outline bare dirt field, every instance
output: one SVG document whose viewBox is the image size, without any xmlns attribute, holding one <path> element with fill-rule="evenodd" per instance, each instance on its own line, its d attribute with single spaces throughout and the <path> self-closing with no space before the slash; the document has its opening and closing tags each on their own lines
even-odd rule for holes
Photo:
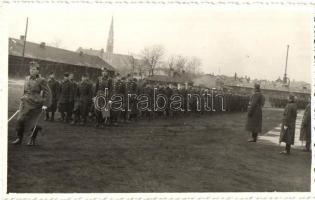
<svg viewBox="0 0 315 200">
<path fill-rule="evenodd" d="M 44 192 L 187 192 L 223 192 L 282 191 L 310 191 L 311 155 L 294 149 L 291 156 L 278 155 L 283 147 L 268 145 L 247 143 L 248 133 L 243 130 L 246 119 L 246 113 L 223 113 L 211 115 L 197 115 L 182 117 L 174 119 L 160 119 L 152 121 L 141 120 L 137 122 L 99 129 L 93 127 L 75 126 L 58 122 L 40 122 L 44 127 L 45 136 L 39 135 L 38 141 L 40 145 L 35 147 L 8 145 L 8 192 Z M 280 123 L 283 110 L 275 109 L 264 109 L 263 114 L 263 129 L 264 133 Z M 22 85 L 9 84 L 9 101 L 8 116 L 12 115 L 17 108 L 22 91 Z M 15 137 L 14 129 L 15 121 L 9 123 L 8 141 L 12 141 Z"/>
</svg>

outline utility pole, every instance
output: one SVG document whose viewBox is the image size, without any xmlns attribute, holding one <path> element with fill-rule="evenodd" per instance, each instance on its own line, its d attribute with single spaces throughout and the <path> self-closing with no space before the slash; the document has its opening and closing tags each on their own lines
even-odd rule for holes
<svg viewBox="0 0 315 200">
<path fill-rule="evenodd" d="M 28 25 L 28 16 L 26 22 L 26 27 L 24 37 L 22 55 L 22 65 L 21 65 L 24 70 L 25 60 L 25 55 L 26 41 L 27 37 Z M 22 69 L 21 71 L 23 71 Z"/>
<path fill-rule="evenodd" d="M 28 23 L 28 18 L 27 16 L 26 27 L 24 36 L 24 40 L 23 49 L 22 56 L 24 59 L 25 51 L 26 41 L 27 37 Z"/>
<path fill-rule="evenodd" d="M 286 60 L 285 69 L 283 81 L 285 85 L 286 84 L 288 83 L 287 71 L 288 57 L 289 49 L 289 45 L 287 45 L 287 49 Z"/>
</svg>

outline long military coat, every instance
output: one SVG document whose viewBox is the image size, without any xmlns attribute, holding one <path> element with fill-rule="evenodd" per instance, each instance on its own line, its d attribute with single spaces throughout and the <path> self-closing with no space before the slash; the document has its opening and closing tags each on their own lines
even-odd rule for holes
<svg viewBox="0 0 315 200">
<path fill-rule="evenodd" d="M 246 126 L 246 130 L 251 132 L 260 133 L 261 133 L 262 127 L 262 108 L 264 104 L 265 100 L 264 96 L 260 93 L 262 92 L 256 92 L 251 96 L 248 109 L 247 121 Z"/>
<path fill-rule="evenodd" d="M 48 108 L 51 104 L 51 91 L 48 85 L 46 80 L 38 75 L 36 76 L 27 76 L 25 80 L 24 87 L 24 94 L 21 98 L 21 101 L 19 109 L 19 114 L 17 120 L 25 122 L 24 123 L 26 131 L 27 130 L 32 128 L 35 124 L 35 123 L 39 116 L 42 111 L 42 106 L 47 106 Z"/>
<path fill-rule="evenodd" d="M 58 103 L 66 104 L 70 102 L 71 88 L 71 82 L 68 80 L 64 80 L 63 82 L 62 80 L 60 87 L 60 91 Z"/>
<path fill-rule="evenodd" d="M 110 117 L 110 108 L 108 102 L 112 92 L 113 84 L 112 79 L 107 76 L 101 76 L 97 79 L 95 87 L 94 96 L 97 97 L 97 101 L 93 103 L 98 105 L 95 105 L 95 112 L 99 112 L 101 113 L 103 117 Z M 105 89 L 107 90 L 107 94 L 105 94 Z M 103 98 L 104 96 L 105 98 L 105 99 Z M 106 99 L 106 103 L 105 101 Z"/>
<path fill-rule="evenodd" d="M 81 115 L 85 116 L 88 114 L 92 101 L 93 94 L 93 90 L 92 83 L 87 80 L 80 82 L 77 88 L 76 99 L 75 97 L 76 102 L 78 105 L 80 112 Z"/>
<path fill-rule="evenodd" d="M 301 141 L 305 141 L 310 142 L 311 140 L 311 107 L 310 103 L 309 103 L 306 108 L 304 113 L 301 126 L 300 135 L 300 139 Z"/>
<path fill-rule="evenodd" d="M 48 111 L 55 112 L 57 108 L 57 104 L 59 96 L 60 89 L 60 85 L 59 82 L 54 79 L 49 79 L 48 81 L 48 85 L 51 91 L 52 97 L 52 102 L 51 106 L 46 110 Z"/>
<path fill-rule="evenodd" d="M 283 117 L 281 129 L 279 142 L 284 142 L 287 144 L 294 144 L 295 134 L 295 127 L 297 112 L 297 107 L 296 103 L 292 102 L 291 102 L 286 105 L 283 115 Z M 286 129 L 283 127 L 285 126 L 289 127 Z"/>
<path fill-rule="evenodd" d="M 126 82 L 126 90 L 127 92 L 125 98 L 126 98 L 127 106 L 128 108 L 128 104 L 129 102 L 129 107 L 131 115 L 132 114 L 137 114 L 137 102 L 136 98 L 133 94 L 137 95 L 138 93 L 138 88 L 137 84 L 134 80 L 130 80 Z M 129 96 L 130 95 L 132 96 Z"/>
<path fill-rule="evenodd" d="M 71 80 L 70 83 L 70 91 L 69 100 L 70 102 L 74 102 L 76 97 L 77 87 L 78 87 L 77 83 Z"/>
</svg>

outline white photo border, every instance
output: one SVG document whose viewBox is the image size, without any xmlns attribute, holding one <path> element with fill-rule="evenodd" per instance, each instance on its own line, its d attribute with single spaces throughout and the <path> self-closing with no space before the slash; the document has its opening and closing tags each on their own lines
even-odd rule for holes
<svg viewBox="0 0 315 200">
<path fill-rule="evenodd" d="M 2 199 L 34 199 L 38 200 L 45 199 L 81 200 L 85 199 L 94 200 L 186 200 L 225 200 L 236 199 L 240 200 L 247 199 L 274 199 L 272 200 L 285 199 L 293 200 L 298 199 L 315 199 L 315 165 L 314 160 L 315 156 L 315 152 L 312 151 L 311 192 L 292 192 L 286 193 L 278 192 L 268 193 L 270 192 L 240 193 L 231 192 L 227 193 L 88 193 L 46 193 L 21 193 L 17 194 L 13 193 L 7 194 L 7 155 L 8 143 L 7 129 L 8 88 L 8 41 L 9 33 L 7 7 L 22 4 L 26 6 L 29 4 L 40 4 L 44 5 L 54 4 L 80 6 L 91 6 L 106 5 L 116 7 L 127 4 L 133 7 L 142 6 L 176 6 L 190 7 L 199 6 L 210 7 L 214 9 L 229 9 L 237 7 L 255 9 L 271 9 L 275 8 L 292 9 L 303 9 L 307 12 L 313 12 L 313 25 L 312 36 L 313 52 L 311 69 L 312 75 L 311 113 L 312 117 L 312 149 L 315 145 L 315 138 L 314 134 L 315 128 L 315 113 L 314 109 L 315 103 L 315 62 L 314 58 L 315 52 L 315 1 L 248 1 L 244 0 L 232 1 L 178 1 L 180 0 L 165 1 L 159 0 L 155 1 L 149 0 L 129 1 L 123 0 L 119 1 L 103 0 L 36 0 L 2 0 L 0 3 L 0 64 L 1 68 L 0 79 L 0 105 L 2 106 L 0 118 L 1 121 L 0 126 L 1 133 L 0 146 L 1 150 L 0 179 L 0 191 Z"/>
</svg>

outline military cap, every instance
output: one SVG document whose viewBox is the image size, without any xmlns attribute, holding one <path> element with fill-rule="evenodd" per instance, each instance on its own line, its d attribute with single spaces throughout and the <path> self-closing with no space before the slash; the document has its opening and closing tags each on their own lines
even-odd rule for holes
<svg viewBox="0 0 315 200">
<path fill-rule="evenodd" d="M 64 75 L 64 77 L 69 77 L 69 73 L 67 72 L 65 72 Z"/>
<path fill-rule="evenodd" d="M 289 94 L 289 101 L 293 102 L 295 100 L 295 96 L 293 94 Z"/>
</svg>

